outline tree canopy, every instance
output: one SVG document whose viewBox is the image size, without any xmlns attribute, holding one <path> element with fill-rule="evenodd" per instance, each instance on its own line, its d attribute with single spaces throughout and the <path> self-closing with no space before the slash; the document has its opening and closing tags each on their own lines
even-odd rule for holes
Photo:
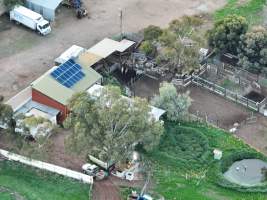
<svg viewBox="0 0 267 200">
<path fill-rule="evenodd" d="M 152 41 L 157 40 L 162 33 L 163 32 L 161 28 L 157 26 L 152 25 L 148 26 L 148 27 L 144 29 L 144 40 Z"/>
<path fill-rule="evenodd" d="M 121 96 L 121 92 L 119 88 L 114 86 L 108 86 L 103 88 L 99 97 L 93 97 L 86 93 L 78 93 L 72 97 L 69 103 L 69 109 L 72 111 L 64 124 L 66 128 L 71 128 L 73 132 L 68 139 L 67 142 L 70 149 L 80 153 L 91 154 L 101 159 L 108 161 L 119 161 L 127 158 L 132 152 L 137 144 L 141 144 L 145 150 L 151 150 L 154 146 L 158 144 L 160 137 L 163 132 L 162 124 L 152 119 L 149 113 L 151 109 L 147 101 L 139 98 L 135 98 L 131 100 L 125 97 Z"/>
<path fill-rule="evenodd" d="M 4 98 L 3 100 L 2 96 L 0 96 L 0 124 L 5 125 L 6 125 L 10 132 L 15 133 L 15 129 L 16 125 L 15 120 L 13 118 L 13 109 L 8 105 L 3 103 Z"/>
<path fill-rule="evenodd" d="M 159 90 L 159 95 L 154 97 L 153 101 L 152 99 L 152 104 L 167 111 L 167 118 L 172 121 L 177 121 L 181 120 L 188 114 L 188 110 L 190 106 L 192 101 L 189 95 L 189 93 L 184 93 L 178 94 L 176 89 L 174 85 L 170 83 L 164 82 L 161 86 Z"/>
<path fill-rule="evenodd" d="M 242 36 L 241 37 L 239 52 L 238 57 L 239 55 L 239 65 L 255 73 L 259 73 L 267 70 L 267 31 L 265 28 L 261 27 L 254 27 L 251 31 Z"/>
<path fill-rule="evenodd" d="M 236 15 L 229 15 L 223 19 L 216 22 L 212 30 L 208 31 L 208 38 L 209 46 L 213 48 L 215 50 L 220 53 L 231 53 L 235 55 L 237 55 L 237 51 L 240 44 L 240 37 L 247 32 L 248 28 L 248 23 L 244 17 Z"/>
<path fill-rule="evenodd" d="M 144 37 L 150 39 L 146 41 L 141 46 L 141 50 L 148 54 L 152 52 L 156 57 L 157 64 L 166 66 L 169 72 L 170 72 L 174 75 L 177 73 L 187 73 L 199 67 L 199 51 L 200 47 L 203 43 L 203 41 L 200 34 L 197 34 L 197 30 L 203 22 L 196 17 L 192 16 L 185 16 L 180 19 L 174 20 L 170 23 L 168 28 L 161 31 L 157 31 L 158 34 L 150 34 L 151 37 Z M 153 45 L 157 47 L 157 53 L 154 52 Z M 156 32 L 155 30 L 152 33 Z"/>
</svg>

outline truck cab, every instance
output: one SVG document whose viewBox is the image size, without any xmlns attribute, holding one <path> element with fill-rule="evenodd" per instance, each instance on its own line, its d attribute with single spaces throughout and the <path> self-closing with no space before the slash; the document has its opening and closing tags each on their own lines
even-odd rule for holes
<svg viewBox="0 0 267 200">
<path fill-rule="evenodd" d="M 42 18 L 39 20 L 38 19 L 37 28 L 38 33 L 40 33 L 42 35 L 46 35 L 50 33 L 51 31 L 50 23 L 46 20 Z"/>
<path fill-rule="evenodd" d="M 95 177 L 96 175 L 99 171 L 100 170 L 98 166 L 97 166 L 93 164 L 87 163 L 83 165 L 82 168 L 83 172 L 88 175 L 91 176 Z"/>
</svg>

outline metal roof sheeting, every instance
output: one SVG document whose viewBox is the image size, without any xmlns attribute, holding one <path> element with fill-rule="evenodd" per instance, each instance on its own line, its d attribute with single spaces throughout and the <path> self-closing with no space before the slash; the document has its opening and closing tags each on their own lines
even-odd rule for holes
<svg viewBox="0 0 267 200">
<path fill-rule="evenodd" d="M 150 106 L 151 109 L 149 113 L 151 118 L 155 119 L 153 120 L 159 121 L 161 116 L 166 112 L 165 110 L 152 106 Z M 104 87 L 100 85 L 96 84 L 94 85 L 87 90 L 87 94 L 88 93 L 93 96 L 98 97 L 101 95 L 101 91 L 102 91 Z M 130 102 L 134 99 L 132 99 L 130 98 L 125 96 L 121 96 L 126 99 Z"/>
<path fill-rule="evenodd" d="M 133 45 L 135 44 L 135 42 L 128 40 L 125 39 L 119 42 L 108 38 L 106 38 L 104 39 L 89 49 L 88 48 L 88 52 L 95 54 L 103 58 L 105 58 L 109 56 L 113 53 L 117 51 L 119 52 L 123 52 L 129 48 Z"/>
<path fill-rule="evenodd" d="M 29 2 L 33 4 L 41 6 L 47 8 L 54 10 L 56 9 L 63 0 L 27 0 L 27 2 Z"/>
<path fill-rule="evenodd" d="M 72 45 L 71 47 L 64 52 L 57 58 L 55 60 L 56 63 L 60 63 L 61 64 L 65 62 L 70 59 L 75 59 L 84 51 L 86 50 L 82 47 L 76 45 Z"/>
<path fill-rule="evenodd" d="M 74 85 L 73 87 L 69 88 L 66 87 L 61 84 L 50 75 L 50 73 L 56 69 L 58 67 L 55 67 L 46 72 L 45 74 L 36 80 L 31 84 L 33 89 L 34 89 L 49 97 L 58 102 L 64 105 L 68 105 L 68 101 L 72 96 L 72 95 L 78 92 L 86 91 L 89 88 L 94 84 L 102 79 L 102 76 L 90 67 L 82 66 L 82 69 L 85 75 L 85 77 Z"/>
<path fill-rule="evenodd" d="M 95 54 L 89 52 L 85 52 L 81 54 L 76 61 L 78 63 L 84 66 L 90 67 L 98 62 L 103 59 L 103 58 Z"/>
</svg>

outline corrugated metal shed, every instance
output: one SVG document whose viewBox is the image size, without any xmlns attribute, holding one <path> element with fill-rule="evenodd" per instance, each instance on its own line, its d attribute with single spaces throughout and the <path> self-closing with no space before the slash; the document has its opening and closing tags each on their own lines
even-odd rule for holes
<svg viewBox="0 0 267 200">
<path fill-rule="evenodd" d="M 95 64 L 101 60 L 102 60 L 102 57 L 101 57 L 89 52 L 85 52 L 79 56 L 77 60 L 78 63 L 84 66 L 90 67 Z"/>
<path fill-rule="evenodd" d="M 135 42 L 128 40 L 125 39 L 119 42 L 108 38 L 106 38 L 104 39 L 89 49 L 88 48 L 88 52 L 95 54 L 103 58 L 105 58 L 109 56 L 113 53 L 117 51 L 119 52 L 123 52 L 129 48 L 133 45 L 135 44 Z"/>
<path fill-rule="evenodd" d="M 50 21 L 54 21 L 55 17 L 55 13 L 57 8 L 63 0 L 26 0 L 26 6 L 30 9 L 41 14 L 46 19 Z"/>
<path fill-rule="evenodd" d="M 74 93 L 85 91 L 93 85 L 98 82 L 101 82 L 102 78 L 102 76 L 94 70 L 91 68 L 86 66 L 82 66 L 83 73 L 85 74 L 85 77 L 75 84 L 73 87 L 69 88 L 66 87 L 61 84 L 50 75 L 52 71 L 53 71 L 58 67 L 55 67 L 51 69 L 42 76 L 36 80 L 31 84 L 32 88 L 40 92 L 50 98 L 62 104 L 63 105 L 67 105 L 68 101 L 72 96 Z"/>
<path fill-rule="evenodd" d="M 152 120 L 153 119 L 157 121 L 159 121 L 161 116 L 166 112 L 165 110 L 152 106 L 150 106 L 151 110 L 149 112 L 151 119 Z M 104 87 L 98 84 L 96 84 L 94 85 L 87 90 L 87 94 L 88 93 L 93 96 L 95 97 L 99 97 L 101 95 L 101 91 L 102 91 Z M 130 102 L 134 101 L 132 100 L 134 99 L 125 96 L 121 96 L 126 99 Z"/>
</svg>

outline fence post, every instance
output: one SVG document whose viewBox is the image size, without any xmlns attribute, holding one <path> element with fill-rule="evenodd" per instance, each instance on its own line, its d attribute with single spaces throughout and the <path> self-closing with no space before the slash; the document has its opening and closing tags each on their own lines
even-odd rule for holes
<svg viewBox="0 0 267 200">
<path fill-rule="evenodd" d="M 247 108 L 248 106 L 249 102 L 248 104 L 248 98 L 246 98 L 247 102 Z"/>
<path fill-rule="evenodd" d="M 238 102 L 237 99 L 238 99 L 237 94 L 236 92 L 236 102 Z"/>
<path fill-rule="evenodd" d="M 226 97 L 227 96 L 226 93 L 226 88 L 224 88 L 224 96 Z"/>
</svg>

